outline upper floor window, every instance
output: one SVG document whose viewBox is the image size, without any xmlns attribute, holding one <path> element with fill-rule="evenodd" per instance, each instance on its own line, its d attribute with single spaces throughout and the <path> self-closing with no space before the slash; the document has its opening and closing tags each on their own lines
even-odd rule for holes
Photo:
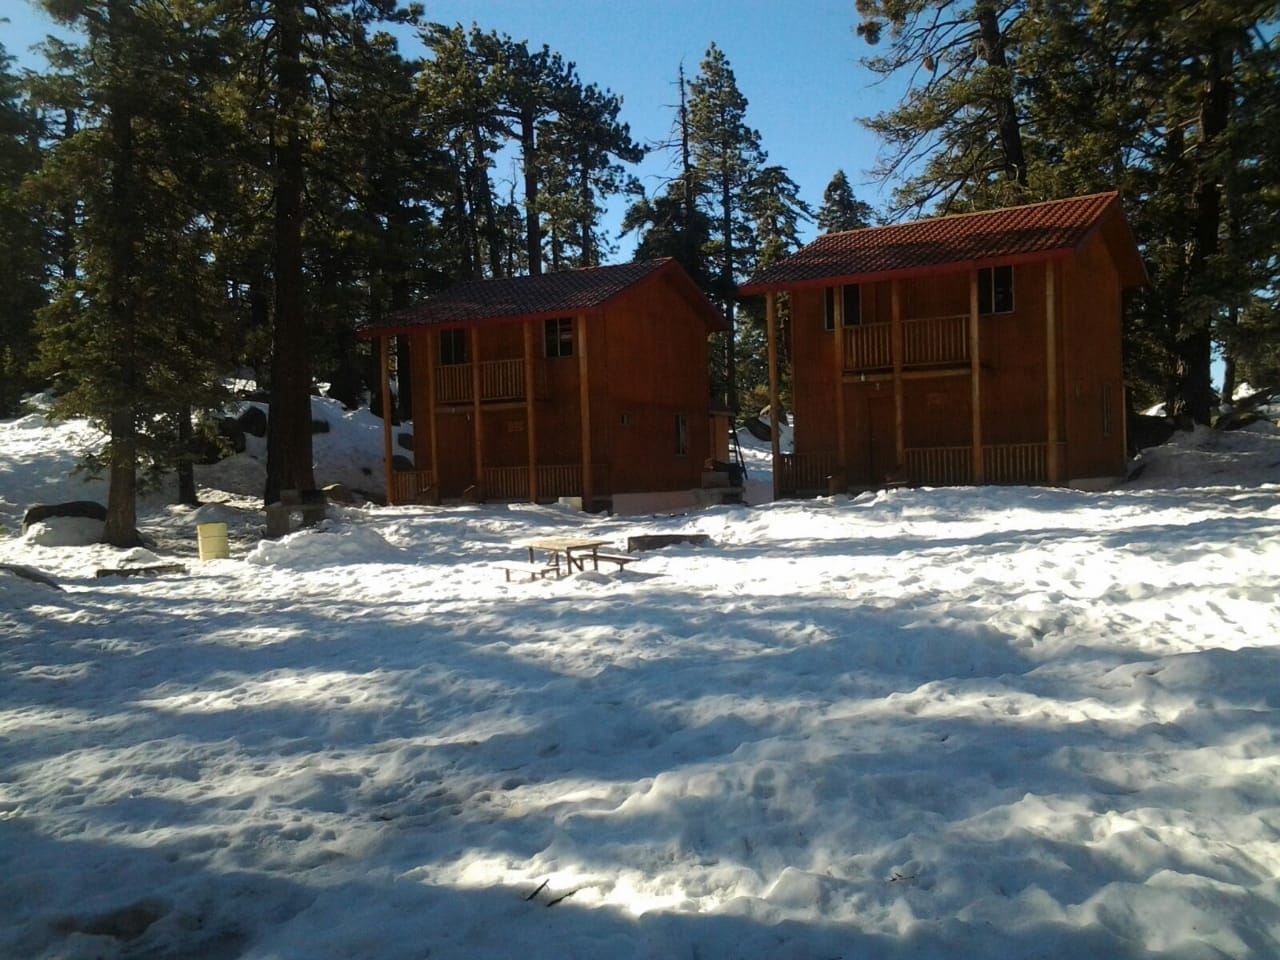
<svg viewBox="0 0 1280 960">
<path fill-rule="evenodd" d="M 439 331 L 439 361 L 441 365 L 459 365 L 467 363 L 467 339 L 465 330 L 457 329 Z"/>
<path fill-rule="evenodd" d="M 842 324 L 847 327 L 861 323 L 860 285 L 851 284 L 838 287 L 829 287 L 825 289 L 824 312 L 824 329 L 829 332 L 835 329 L 835 318 L 836 290 L 841 292 L 843 309 Z"/>
<path fill-rule="evenodd" d="M 1013 267 L 1009 266 L 980 269 L 978 277 L 979 307 L 979 314 L 1009 313 L 1014 311 Z"/>
<path fill-rule="evenodd" d="M 571 317 L 548 318 L 544 324 L 545 357 L 552 358 L 573 356 L 573 321 Z"/>
</svg>

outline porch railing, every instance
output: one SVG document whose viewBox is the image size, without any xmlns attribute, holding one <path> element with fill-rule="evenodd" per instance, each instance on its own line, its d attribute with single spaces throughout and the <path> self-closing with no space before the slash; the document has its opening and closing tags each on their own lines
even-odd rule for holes
<svg viewBox="0 0 1280 960">
<path fill-rule="evenodd" d="M 1035 484 L 1048 482 L 1048 443 L 1027 443 L 984 446 L 984 457 L 985 479 L 987 483 L 1000 484 Z M 1059 460 L 1065 455 L 1065 444 L 1058 442 Z"/>
<path fill-rule="evenodd" d="M 479 365 L 481 401 L 521 400 L 526 397 L 524 359 L 481 361 Z M 435 370 L 436 402 L 445 404 L 471 402 L 473 398 L 473 364 L 438 365 Z M 545 380 L 544 371 L 540 365 L 535 365 L 534 396 L 542 396 L 545 392 Z"/>
<path fill-rule="evenodd" d="M 393 470 L 390 476 L 392 498 L 395 503 L 417 503 L 431 498 L 434 494 L 435 481 L 432 470 Z"/>
<path fill-rule="evenodd" d="M 792 495 L 807 491 L 820 491 L 825 492 L 828 488 L 828 479 L 836 469 L 836 454 L 832 452 L 791 454 L 784 453 L 779 455 L 778 468 L 779 472 L 778 485 L 779 492 L 785 495 Z"/>
<path fill-rule="evenodd" d="M 972 484 L 972 446 L 952 446 L 945 447 L 909 448 L 905 450 L 907 481 L 912 485 L 937 486 L 950 486 Z"/>
<path fill-rule="evenodd" d="M 552 500 L 561 497 L 582 496 L 583 489 L 581 464 L 546 464 L 537 466 L 538 494 L 540 500 Z M 483 487 L 486 499 L 497 500 L 526 500 L 529 493 L 529 468 L 525 466 L 485 467 Z M 598 464 L 593 467 L 594 490 L 603 492 L 606 473 L 604 465 Z"/>
<path fill-rule="evenodd" d="M 908 319 L 903 321 L 903 366 L 908 367 L 967 363 L 969 358 L 968 315 Z M 892 323 L 875 323 L 844 327 L 844 369 L 851 371 L 885 369 L 893 367 Z"/>
<path fill-rule="evenodd" d="M 982 452 L 985 484 L 1037 484 L 1048 482 L 1048 445 L 1044 443 L 983 445 Z M 906 450 L 906 467 L 909 480 L 912 484 L 934 486 L 965 485 L 973 483 L 972 446 L 947 447 L 910 448 Z M 1065 450 L 1065 444 L 1058 443 L 1060 457 Z"/>
</svg>

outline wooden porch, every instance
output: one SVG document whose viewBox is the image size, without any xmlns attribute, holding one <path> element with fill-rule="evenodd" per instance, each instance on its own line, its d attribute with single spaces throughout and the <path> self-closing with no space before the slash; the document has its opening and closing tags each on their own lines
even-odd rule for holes
<svg viewBox="0 0 1280 960">
<path fill-rule="evenodd" d="M 561 497 L 580 497 L 584 489 L 583 478 L 583 468 L 581 464 L 539 464 L 536 468 L 536 486 L 539 500 L 546 502 L 554 501 Z M 481 496 L 487 500 L 512 501 L 529 500 L 530 485 L 529 466 L 486 467 L 483 473 Z M 592 490 L 608 489 L 608 464 L 592 464 Z"/>
</svg>

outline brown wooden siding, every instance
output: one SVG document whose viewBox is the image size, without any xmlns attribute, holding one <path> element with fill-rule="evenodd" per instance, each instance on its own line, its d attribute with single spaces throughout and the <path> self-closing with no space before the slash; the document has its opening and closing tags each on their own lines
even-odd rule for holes
<svg viewBox="0 0 1280 960">
<path fill-rule="evenodd" d="M 699 486 L 704 461 L 710 456 L 710 425 L 705 326 L 670 279 L 664 278 L 637 287 L 612 303 L 606 313 L 595 311 L 585 316 L 587 375 L 593 490 L 596 495 L 681 489 Z M 472 351 L 469 331 L 467 364 L 450 368 L 432 364 L 438 330 L 418 332 L 411 341 L 415 433 L 419 435 L 416 468 L 430 473 L 443 499 L 457 498 L 477 483 L 486 497 L 510 499 L 528 496 L 529 462 L 523 328 L 518 322 L 481 327 L 477 332 L 478 349 Z M 544 357 L 543 323 L 537 322 L 534 337 L 534 389 L 539 497 L 544 500 L 582 493 L 583 413 L 580 373 L 581 344 L 575 324 L 574 354 L 569 357 Z M 476 474 L 473 365 L 480 369 L 480 434 L 483 453 L 482 477 Z M 439 464 L 431 464 L 429 434 L 431 393 L 426 384 L 433 383 Z M 685 456 L 675 453 L 676 415 L 686 416 L 689 447 Z"/>
<path fill-rule="evenodd" d="M 1101 232 L 1073 258 L 1058 262 L 1055 295 L 1059 444 L 1063 478 L 1121 475 L 1124 467 L 1122 370 L 1120 365 L 1121 281 Z M 969 272 L 951 272 L 901 283 L 904 348 L 903 441 L 917 473 L 970 483 L 974 452 L 968 345 L 960 335 L 968 329 Z M 1046 264 L 1034 261 L 1014 266 L 1014 311 L 980 316 L 979 342 L 982 458 L 990 482 L 1047 482 Z M 884 437 L 893 424 L 890 282 L 863 284 L 861 324 L 846 332 L 842 361 L 847 482 L 852 486 L 877 486 L 893 475 L 909 472 Z M 801 476 L 801 462 L 816 463 L 839 448 L 834 334 L 824 328 L 824 290 L 810 289 L 791 292 L 792 322 L 789 339 L 792 368 L 796 458 L 783 465 L 790 475 Z M 1109 416 L 1111 436 L 1103 436 L 1104 406 Z"/>
<path fill-rule="evenodd" d="M 1088 241 L 1078 257 L 1064 270 L 1062 286 L 1064 295 L 1062 351 L 1065 369 L 1061 387 L 1064 405 L 1064 431 L 1067 477 L 1089 478 L 1123 475 L 1126 463 L 1124 432 L 1125 413 L 1121 340 L 1123 303 L 1119 275 L 1101 232 Z M 1110 436 L 1104 435 L 1104 405 L 1110 400 Z"/>
<path fill-rule="evenodd" d="M 711 454 L 709 392 L 707 382 L 707 338 L 702 325 L 688 322 L 685 303 L 674 285 L 666 280 L 637 289 L 612 305 L 591 352 L 593 387 L 608 393 L 593 402 L 599 415 L 592 415 L 597 444 L 608 453 L 613 489 L 616 493 L 697 488 L 705 462 Z M 688 452 L 681 456 L 676 453 L 676 415 L 685 415 L 688 433 Z"/>
</svg>

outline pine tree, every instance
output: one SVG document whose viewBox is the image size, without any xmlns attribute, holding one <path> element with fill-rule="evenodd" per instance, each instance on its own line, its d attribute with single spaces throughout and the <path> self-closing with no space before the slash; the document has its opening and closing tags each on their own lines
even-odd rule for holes
<svg viewBox="0 0 1280 960">
<path fill-rule="evenodd" d="M 198 93 L 198 78 L 212 65 L 195 24 L 183 17 L 181 7 L 156 0 L 127 4 L 85 0 L 73 6 L 45 0 L 50 12 L 85 30 L 84 52 L 73 91 L 82 126 L 58 143 L 42 174 L 46 191 L 82 211 L 71 231 L 75 244 L 74 271 L 63 277 L 54 300 L 40 315 L 41 352 L 45 370 L 58 378 L 61 387 L 54 413 L 91 417 L 110 433 L 99 464 L 110 472 L 105 539 L 118 547 L 137 544 L 136 505 L 139 466 L 171 464 L 175 458 L 176 428 L 172 414 L 185 405 L 207 403 L 216 393 L 212 367 L 221 347 L 216 332 L 219 292 L 211 274 L 207 238 L 196 190 L 203 160 L 196 145 L 217 122 Z"/>
<path fill-rule="evenodd" d="M 862 19 L 856 31 L 870 44 L 877 45 L 887 27 L 891 39 L 885 53 L 863 60 L 864 65 L 882 77 L 907 72 L 913 80 L 901 104 L 863 122 L 882 138 L 888 150 L 875 171 L 884 178 L 903 176 L 896 194 L 895 209 L 921 211 L 934 206 L 944 212 L 970 205 L 997 206 L 1027 201 L 1029 179 L 1017 93 L 1020 74 L 1010 46 L 1012 33 L 1022 21 L 1024 0 L 857 0 L 856 7 Z"/>
<path fill-rule="evenodd" d="M 368 36 L 371 23 L 412 20 L 415 9 L 401 9 L 394 0 L 265 0 L 251 6 L 227 3 L 228 24 L 234 27 L 237 60 L 244 71 L 227 94 L 246 135 L 239 157 L 259 196 L 270 199 L 269 259 L 261 265 L 270 282 L 270 416 L 268 428 L 266 502 L 275 501 L 284 489 L 308 490 L 314 487 L 310 406 L 314 325 L 308 315 L 309 298 L 317 282 L 316 272 L 308 269 L 308 230 L 314 226 L 323 234 L 316 201 L 327 193 L 322 178 L 325 140 L 336 135 L 339 113 L 329 95 L 339 87 L 337 76 L 352 57 L 377 56 Z M 328 287 L 336 290 L 338 280 L 330 275 Z"/>
<path fill-rule="evenodd" d="M 32 191 L 23 185 L 38 169 L 41 161 L 39 142 L 41 122 L 24 95 L 22 80 L 11 70 L 13 61 L 0 43 L 0 237 L 5 238 L 0 248 L 0 417 L 15 413 L 22 394 L 36 385 L 28 370 L 35 356 L 36 345 L 33 330 L 36 311 L 46 303 L 46 238 L 40 210 Z"/>
<path fill-rule="evenodd" d="M 856 198 L 843 170 L 837 170 L 824 191 L 822 204 L 815 213 L 815 221 L 820 229 L 828 233 L 841 232 L 870 226 L 873 214 L 872 207 Z"/>
<path fill-rule="evenodd" d="M 646 152 L 631 139 L 629 127 L 618 119 L 622 99 L 591 83 L 578 88 L 556 116 L 544 125 L 541 142 L 541 154 L 549 202 L 543 204 L 549 214 L 549 228 L 578 248 L 575 266 L 594 266 L 600 263 L 601 247 L 608 242 L 600 238 L 597 225 L 602 212 L 601 199 L 627 191 L 634 178 L 628 177 L 622 163 L 639 163 Z M 553 265 L 564 258 L 553 250 Z"/>
<path fill-rule="evenodd" d="M 733 409 L 737 409 L 736 287 L 739 275 L 751 270 L 744 252 L 752 246 L 751 228 L 746 209 L 746 192 L 767 160 L 757 131 L 746 124 L 747 99 L 740 90 L 725 54 L 713 42 L 708 49 L 697 75 L 690 84 L 689 133 L 704 209 L 715 226 L 709 252 L 712 266 L 712 291 L 721 304 L 727 331 L 724 336 L 723 364 L 725 392 Z"/>
</svg>

